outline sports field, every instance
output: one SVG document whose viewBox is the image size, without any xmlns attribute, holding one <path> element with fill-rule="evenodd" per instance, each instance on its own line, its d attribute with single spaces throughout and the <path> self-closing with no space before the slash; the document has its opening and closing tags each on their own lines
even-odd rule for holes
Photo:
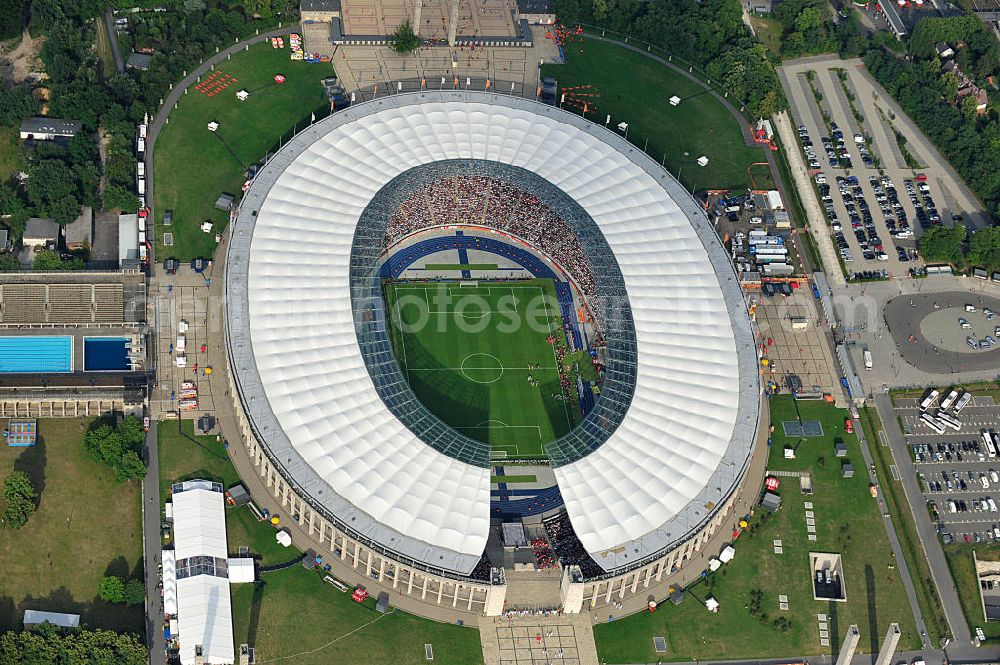
<svg viewBox="0 0 1000 665">
<path fill-rule="evenodd" d="M 544 457 L 543 445 L 566 433 L 581 419 L 575 392 L 565 398 L 561 392 L 557 352 L 566 346 L 552 281 L 538 279 L 514 282 L 391 282 L 385 286 L 392 341 L 400 367 L 418 398 L 446 423 L 472 438 L 489 443 L 495 459 Z"/>
</svg>

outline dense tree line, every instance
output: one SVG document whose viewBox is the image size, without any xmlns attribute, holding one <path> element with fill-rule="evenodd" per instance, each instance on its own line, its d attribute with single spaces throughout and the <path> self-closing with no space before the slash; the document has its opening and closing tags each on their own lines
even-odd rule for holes
<svg viewBox="0 0 1000 665">
<path fill-rule="evenodd" d="M 31 34 L 47 36 L 40 55 L 47 74 L 51 100 L 48 116 L 81 121 L 84 131 L 67 147 L 41 142 L 24 149 L 25 183 L 0 182 L 0 213 L 18 238 L 29 216 L 51 217 L 64 226 L 74 220 L 83 205 L 111 210 L 134 210 L 140 201 L 134 192 L 135 174 L 134 137 L 136 124 L 155 114 L 170 85 L 204 58 L 237 39 L 272 24 L 276 17 L 297 5 L 290 0 L 246 0 L 241 11 L 222 0 L 165 0 L 159 3 L 170 11 L 129 14 L 135 35 L 123 38 L 122 51 L 126 53 L 133 47 L 156 50 L 149 71 L 126 70 L 106 77 L 95 48 L 96 22 L 109 6 L 131 7 L 135 4 L 126 0 L 32 0 L 19 6 L 28 8 Z M 37 114 L 39 107 L 28 86 L 0 85 L 0 126 L 16 127 L 24 118 Z M 107 162 L 102 167 L 95 139 L 102 134 L 107 141 Z M 17 268 L 9 259 L 0 263 L 0 271 Z M 24 18 L 12 17 L 18 32 Z M 103 192 L 99 194 L 100 176 L 104 175 Z M 49 257 L 39 260 L 48 266 Z M 5 0 L 0 0 L 1 15 Z"/>
<path fill-rule="evenodd" d="M 83 440 L 83 445 L 87 455 L 96 462 L 113 468 L 119 482 L 142 478 L 146 472 L 145 464 L 140 456 L 145 436 L 141 422 L 136 417 L 127 417 L 116 426 L 110 423 L 104 423 L 86 433 Z"/>
<path fill-rule="evenodd" d="M 83 630 L 62 632 L 47 623 L 33 631 L 7 632 L 0 635 L 0 663 L 13 663 L 24 665 L 145 665 L 148 657 L 146 647 L 140 638 L 131 634 L 122 634 L 101 630 Z"/>
<path fill-rule="evenodd" d="M 981 32 L 992 41 L 996 40 L 978 20 L 972 17 L 979 30 L 973 33 L 966 32 L 972 22 L 964 16 L 951 19 L 925 19 L 918 24 L 908 45 L 912 57 L 903 59 L 880 49 L 872 49 L 865 57 L 865 62 L 871 72 L 938 148 L 985 204 L 987 211 L 995 217 L 1000 217 L 1000 118 L 994 108 L 980 116 L 967 104 L 954 104 L 954 81 L 940 74 L 941 64 L 933 50 L 933 43 L 950 38 L 966 38 L 965 46 L 951 43 L 958 52 L 957 59 L 975 58 L 969 64 L 969 76 L 976 72 L 994 76 L 997 72 L 1000 50 L 995 43 L 987 44 L 977 35 Z M 974 49 L 971 44 L 980 44 Z"/>
<path fill-rule="evenodd" d="M 710 78 L 721 82 L 733 97 L 746 103 L 752 114 L 765 117 L 788 107 L 770 55 L 742 22 L 742 11 L 739 0 L 653 0 L 649 2 L 634 0 L 555 0 L 554 5 L 560 20 L 567 25 L 585 23 L 605 27 L 634 36 L 663 48 L 705 70 Z"/>
</svg>

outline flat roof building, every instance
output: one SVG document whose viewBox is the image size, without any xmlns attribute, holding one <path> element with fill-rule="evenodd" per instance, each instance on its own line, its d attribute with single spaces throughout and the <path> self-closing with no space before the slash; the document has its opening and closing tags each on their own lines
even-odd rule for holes
<svg viewBox="0 0 1000 665">
<path fill-rule="evenodd" d="M 80 619 L 80 615 L 74 614 L 33 610 L 28 609 L 24 611 L 23 620 L 24 629 L 30 629 L 43 623 L 47 623 L 64 628 L 79 628 Z"/>
<path fill-rule="evenodd" d="M 81 208 L 80 215 L 71 223 L 66 228 L 66 232 L 65 242 L 68 249 L 73 250 L 88 247 L 92 244 L 93 234 L 93 223 L 94 219 L 92 207 L 85 206 Z"/>
<path fill-rule="evenodd" d="M 20 129 L 20 139 L 25 140 L 29 139 L 38 140 L 51 140 L 71 138 L 81 131 L 82 127 L 81 122 L 74 120 L 66 120 L 55 118 L 37 117 L 23 119 Z"/>
</svg>

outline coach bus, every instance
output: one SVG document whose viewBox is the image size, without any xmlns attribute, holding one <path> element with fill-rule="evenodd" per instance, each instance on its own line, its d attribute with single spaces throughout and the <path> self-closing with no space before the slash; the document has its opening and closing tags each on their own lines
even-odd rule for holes
<svg viewBox="0 0 1000 665">
<path fill-rule="evenodd" d="M 952 390 L 942 401 L 940 407 L 942 411 L 946 410 L 952 406 L 959 397 L 959 392 L 956 390 Z"/>
<path fill-rule="evenodd" d="M 984 429 L 981 433 L 982 440 L 984 444 L 984 448 L 989 457 L 992 458 L 997 456 L 997 448 L 994 442 L 994 436 L 992 432 Z"/>
<path fill-rule="evenodd" d="M 928 413 L 921 413 L 920 418 L 927 426 L 938 434 L 944 434 L 945 429 L 939 421 Z"/>
<path fill-rule="evenodd" d="M 957 414 L 959 413 L 968 405 L 972 398 L 972 394 L 966 391 L 962 395 L 955 404 L 953 408 L 954 413 Z"/>
<path fill-rule="evenodd" d="M 934 389 L 920 402 L 920 407 L 921 411 L 925 411 L 932 405 L 936 402 L 940 394 L 938 390 Z"/>
<path fill-rule="evenodd" d="M 951 415 L 940 410 L 935 417 L 945 425 L 956 431 L 960 431 L 962 423 L 958 419 Z"/>
</svg>

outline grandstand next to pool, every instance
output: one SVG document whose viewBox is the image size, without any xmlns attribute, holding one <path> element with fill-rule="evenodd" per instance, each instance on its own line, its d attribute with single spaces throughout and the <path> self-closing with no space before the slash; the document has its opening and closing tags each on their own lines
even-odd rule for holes
<svg viewBox="0 0 1000 665">
<path fill-rule="evenodd" d="M 612 132 L 557 109 L 524 99 L 461 91 L 397 95 L 353 106 L 314 124 L 289 141 L 254 178 L 234 222 L 225 268 L 227 355 L 242 443 L 269 487 L 332 555 L 349 561 L 379 583 L 429 602 L 490 615 L 503 611 L 511 563 L 563 568 L 563 611 L 578 612 L 616 594 L 640 593 L 654 583 L 666 583 L 713 534 L 731 528 L 735 499 L 763 431 L 760 383 L 751 322 L 731 264 L 699 205 L 663 169 Z M 526 534 L 538 545 L 514 556 L 498 534 Z"/>
</svg>

